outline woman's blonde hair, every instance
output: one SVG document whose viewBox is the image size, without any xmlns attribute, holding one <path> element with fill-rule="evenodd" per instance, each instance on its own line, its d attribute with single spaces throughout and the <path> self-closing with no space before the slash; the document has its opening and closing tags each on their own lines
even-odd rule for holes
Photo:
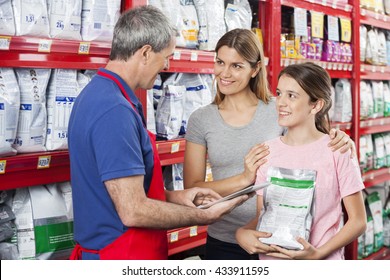
<svg viewBox="0 0 390 280">
<path fill-rule="evenodd" d="M 258 74 L 249 81 L 250 88 L 255 94 L 257 98 L 267 104 L 270 100 L 271 96 L 268 84 L 266 69 L 264 59 L 263 47 L 255 33 L 250 30 L 237 28 L 226 33 L 221 37 L 216 46 L 215 51 L 218 54 L 219 49 L 224 46 L 235 49 L 239 55 L 249 63 L 254 70 L 259 63 L 260 68 Z M 217 84 L 216 89 L 216 95 L 214 99 L 213 104 L 219 105 L 226 96 L 222 93 L 221 93 Z"/>
</svg>

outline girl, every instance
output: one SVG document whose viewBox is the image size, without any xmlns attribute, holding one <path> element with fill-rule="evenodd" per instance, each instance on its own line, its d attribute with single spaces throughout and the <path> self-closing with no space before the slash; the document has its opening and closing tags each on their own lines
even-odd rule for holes
<svg viewBox="0 0 390 280">
<path fill-rule="evenodd" d="M 269 147 L 270 153 L 267 163 L 260 167 L 257 173 L 256 183 L 265 181 L 268 168 L 272 166 L 293 169 L 309 169 L 317 171 L 315 195 L 315 211 L 308 243 L 303 237 L 297 237 L 297 241 L 303 245 L 303 250 L 288 250 L 275 245 L 268 246 L 257 239 L 265 234 L 255 231 L 258 218 L 263 207 L 263 200 L 262 191 L 258 191 L 258 217 L 237 231 L 236 235 L 239 245 L 250 253 L 260 253 L 260 259 L 284 258 L 293 259 L 343 259 L 343 247 L 355 239 L 365 231 L 366 223 L 366 215 L 361 191 L 364 187 L 356 158 L 350 158 L 349 153 L 331 152 L 328 147 L 330 126 L 328 116 L 328 112 L 331 106 L 331 81 L 327 72 L 322 67 L 309 62 L 301 64 L 291 65 L 285 68 L 279 75 L 276 103 L 279 125 L 287 128 L 285 135 L 266 142 Z M 339 230 L 342 213 L 341 200 L 348 215 L 348 222 Z"/>
</svg>

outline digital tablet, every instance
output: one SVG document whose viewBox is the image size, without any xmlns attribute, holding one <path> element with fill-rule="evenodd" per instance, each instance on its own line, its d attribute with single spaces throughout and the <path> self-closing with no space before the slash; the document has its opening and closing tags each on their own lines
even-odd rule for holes
<svg viewBox="0 0 390 280">
<path fill-rule="evenodd" d="M 199 205 L 198 208 L 203 209 L 209 208 L 211 206 L 217 203 L 218 203 L 232 199 L 242 195 L 250 193 L 264 188 L 271 184 L 269 183 L 271 182 L 263 182 L 263 183 L 256 185 L 252 185 L 233 193 L 222 198 L 207 204 L 203 205 Z"/>
</svg>

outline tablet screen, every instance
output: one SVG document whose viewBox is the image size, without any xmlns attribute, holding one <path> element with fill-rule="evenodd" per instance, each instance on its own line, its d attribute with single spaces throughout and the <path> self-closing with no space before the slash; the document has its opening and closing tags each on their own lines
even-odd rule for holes
<svg viewBox="0 0 390 280">
<path fill-rule="evenodd" d="M 247 194 L 258 190 L 266 187 L 271 184 L 268 182 L 263 182 L 263 183 L 256 185 L 252 185 L 233 193 L 222 198 L 207 204 L 198 206 L 198 208 L 203 209 L 209 208 L 211 206 L 217 203 L 232 199 L 241 195 Z"/>
</svg>

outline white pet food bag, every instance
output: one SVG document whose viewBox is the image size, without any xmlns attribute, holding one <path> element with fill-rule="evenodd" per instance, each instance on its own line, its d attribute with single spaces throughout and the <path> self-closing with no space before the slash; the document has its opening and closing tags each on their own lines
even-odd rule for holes
<svg viewBox="0 0 390 280">
<path fill-rule="evenodd" d="M 385 145 L 384 140 L 382 134 L 373 134 L 374 154 L 374 169 L 380 169 L 384 167 L 385 167 L 386 154 L 385 153 Z"/>
<path fill-rule="evenodd" d="M 383 117 L 384 113 L 384 101 L 383 90 L 384 90 L 382 81 L 371 81 L 372 87 L 373 97 L 374 105 L 373 116 L 374 118 Z"/>
<path fill-rule="evenodd" d="M 11 35 L 11 36 L 15 35 L 16 30 L 15 23 L 14 15 L 12 5 L 12 1 L 10 0 L 0 0 L 0 34 L 3 35 Z"/>
<path fill-rule="evenodd" d="M 186 92 L 184 98 L 184 108 L 181 127 L 180 131 L 180 135 L 184 135 L 186 132 L 188 119 L 192 112 L 200 107 L 211 103 L 211 92 L 209 86 L 205 82 L 205 81 L 200 74 L 196 74 L 180 73 L 177 77 L 175 84 L 186 86 Z"/>
<path fill-rule="evenodd" d="M 351 85 L 349 80 L 347 79 L 340 79 L 336 82 L 335 87 L 335 106 L 334 121 L 341 122 L 350 122 L 352 119 L 352 98 Z"/>
<path fill-rule="evenodd" d="M 272 233 L 272 237 L 259 239 L 266 244 L 274 244 L 289 249 L 303 250 L 303 246 L 295 238 L 299 236 L 308 241 L 309 240 L 312 221 L 314 214 L 314 200 L 316 173 L 316 170 L 294 169 L 289 169 L 277 167 L 269 167 L 267 174 L 267 179 L 271 184 L 264 190 L 263 197 L 263 203 L 264 207 L 258 221 L 257 230 Z"/>
<path fill-rule="evenodd" d="M 13 148 L 13 144 L 15 140 L 17 131 L 18 123 L 19 112 L 20 102 L 20 92 L 16 77 L 13 68 L 0 68 L 0 157 L 10 156 L 16 154 L 16 149 Z"/>
<path fill-rule="evenodd" d="M 17 134 L 13 147 L 20 153 L 37 152 L 46 151 L 45 144 L 47 124 L 46 95 L 46 90 L 51 71 L 50 69 L 21 69 L 15 69 L 21 94 Z"/>
<path fill-rule="evenodd" d="M 376 29 L 372 29 L 367 32 L 367 43 L 365 59 L 369 64 L 378 65 L 379 65 L 379 58 L 378 54 L 379 50 L 378 33 L 377 35 Z"/>
<path fill-rule="evenodd" d="M 367 29 L 365 25 L 360 25 L 360 61 L 363 62 L 365 61 L 366 56 L 367 38 Z"/>
<path fill-rule="evenodd" d="M 82 0 L 47 0 L 49 5 L 48 6 L 49 15 L 50 23 L 50 37 L 54 38 L 72 40 L 81 40 L 81 16 Z"/>
<path fill-rule="evenodd" d="M 121 0 L 82 0 L 81 27 L 81 31 L 82 39 L 86 41 L 112 41 L 114 27 L 120 15 L 120 10 Z"/>
<path fill-rule="evenodd" d="M 23 36 L 25 35 L 37 37 L 49 37 L 49 21 L 47 9 L 47 0 L 12 0 L 13 7 L 15 20 L 16 32 L 16 36 Z"/>
<path fill-rule="evenodd" d="M 70 115 L 75 101 L 78 95 L 77 70 L 69 69 L 54 69 L 49 83 L 47 95 L 47 126 L 46 149 L 50 151 L 57 150 L 63 150 L 68 148 L 68 124 Z"/>
<path fill-rule="evenodd" d="M 176 38 L 176 47 L 190 48 L 192 49 L 197 48 L 198 44 L 198 38 L 199 26 L 198 19 L 195 7 L 193 1 L 189 1 L 181 0 L 180 2 L 178 18 L 177 22 L 176 27 L 178 31 Z"/>
<path fill-rule="evenodd" d="M 198 33 L 199 49 L 202 50 L 214 50 L 216 45 L 218 41 L 226 32 L 226 26 L 224 23 L 224 15 L 225 11 L 224 0 L 207 1 L 205 0 L 194 0 L 194 2 L 199 22 L 199 35 Z"/>
<path fill-rule="evenodd" d="M 186 87 L 182 85 L 178 85 L 175 81 L 178 75 L 182 75 L 182 73 L 170 75 L 163 85 L 163 94 L 161 98 L 157 107 L 156 114 L 156 128 L 157 136 L 163 139 L 167 139 L 168 140 L 176 138 L 179 136 L 182 120 L 184 108 L 184 98 L 186 91 Z"/>
<path fill-rule="evenodd" d="M 374 104 L 371 86 L 371 84 L 366 82 L 367 81 L 361 81 L 360 84 L 360 119 L 365 119 L 370 118 L 373 116 Z"/>
<path fill-rule="evenodd" d="M 148 91 L 147 89 L 147 104 L 146 108 L 147 116 L 147 122 L 146 126 L 149 131 L 155 134 L 156 134 L 156 129 L 155 112 L 153 104 L 153 89 L 149 89 Z"/>
<path fill-rule="evenodd" d="M 383 207 L 380 195 L 377 191 L 374 191 L 367 196 L 367 202 L 372 214 L 374 225 L 374 252 L 376 252 L 380 250 L 383 245 L 383 217 L 382 210 L 383 212 Z"/>
<path fill-rule="evenodd" d="M 228 31 L 238 28 L 249 29 L 251 29 L 252 23 L 252 11 L 249 2 L 246 0 L 235 0 L 233 4 L 227 4 L 224 17 L 227 28 L 227 32 Z"/>
</svg>

